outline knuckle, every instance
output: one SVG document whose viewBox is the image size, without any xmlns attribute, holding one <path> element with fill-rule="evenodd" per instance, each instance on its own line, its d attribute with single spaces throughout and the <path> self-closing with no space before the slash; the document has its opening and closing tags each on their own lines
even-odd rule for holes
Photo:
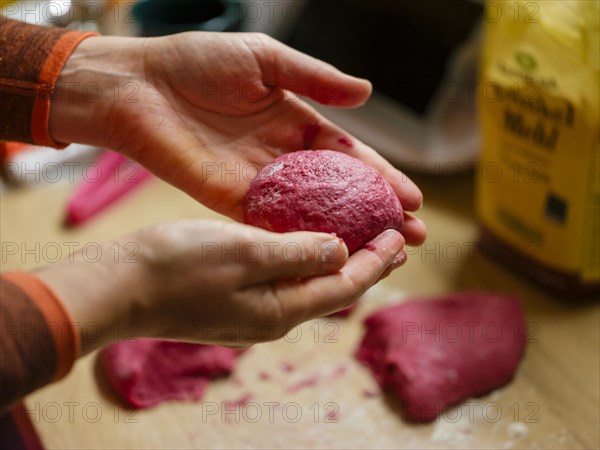
<svg viewBox="0 0 600 450">
<path fill-rule="evenodd" d="M 363 294 L 367 287 L 357 282 L 351 277 L 346 273 L 342 272 L 343 275 L 339 287 L 344 300 L 344 306 L 349 307 Z"/>
<path fill-rule="evenodd" d="M 323 263 L 322 247 L 318 241 L 312 242 L 303 241 L 299 242 L 294 242 L 295 250 L 288 252 L 287 258 L 289 263 L 295 265 L 295 274 L 297 278 L 300 278 L 314 275 L 319 273 Z"/>
<path fill-rule="evenodd" d="M 250 32 L 245 35 L 246 40 L 250 45 L 259 47 L 270 46 L 274 45 L 275 39 L 265 33 L 261 32 Z"/>
<path fill-rule="evenodd" d="M 358 292 L 357 293 L 353 293 L 349 295 L 344 303 L 344 309 L 349 307 L 353 305 L 362 295 L 362 293 Z"/>
<path fill-rule="evenodd" d="M 253 244 L 258 242 L 256 232 L 257 231 L 249 227 L 240 227 L 236 224 L 230 223 L 224 224 L 224 231 L 233 235 L 240 244 Z"/>
<path fill-rule="evenodd" d="M 270 36 L 267 34 L 263 32 L 254 32 L 250 33 L 254 39 L 265 42 L 270 42 L 275 40 Z"/>
<path fill-rule="evenodd" d="M 137 235 L 141 244 L 148 245 L 159 248 L 167 248 L 172 245 L 173 238 L 170 227 L 165 224 L 159 224 L 144 228 L 138 231 Z"/>
</svg>

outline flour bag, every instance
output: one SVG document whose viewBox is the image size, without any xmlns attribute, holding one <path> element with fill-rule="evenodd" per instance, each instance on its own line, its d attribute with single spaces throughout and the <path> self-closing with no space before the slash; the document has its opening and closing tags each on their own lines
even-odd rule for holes
<svg viewBox="0 0 600 450">
<path fill-rule="evenodd" d="M 600 56 L 599 33 L 600 1 L 537 1 L 489 1 L 485 5 L 485 33 L 481 64 L 478 103 L 482 132 L 482 153 L 479 167 L 477 208 L 481 226 L 481 243 L 484 249 L 550 288 L 574 298 L 600 292 L 600 163 L 599 60 Z"/>
</svg>

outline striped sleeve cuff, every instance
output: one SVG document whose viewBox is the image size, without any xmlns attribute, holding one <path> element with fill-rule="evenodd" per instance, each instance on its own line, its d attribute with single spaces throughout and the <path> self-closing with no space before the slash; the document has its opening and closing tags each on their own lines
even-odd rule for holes
<svg viewBox="0 0 600 450">
<path fill-rule="evenodd" d="M 2 273 L 0 287 L 0 309 L 2 313 L 2 360 L 0 364 L 0 375 L 3 384 L 1 404 L 11 403 L 38 388 L 64 377 L 70 370 L 81 353 L 81 346 L 79 330 L 72 317 L 56 294 L 42 281 L 29 273 L 21 272 Z"/>
<path fill-rule="evenodd" d="M 9 141 L 25 142 L 58 148 L 63 148 L 67 145 L 53 141 L 48 129 L 50 105 L 56 82 L 64 65 L 79 43 L 86 38 L 97 35 L 97 33 L 70 31 L 58 28 L 33 25 L 9 19 L 0 15 L 0 105 L 0 140 Z"/>
</svg>

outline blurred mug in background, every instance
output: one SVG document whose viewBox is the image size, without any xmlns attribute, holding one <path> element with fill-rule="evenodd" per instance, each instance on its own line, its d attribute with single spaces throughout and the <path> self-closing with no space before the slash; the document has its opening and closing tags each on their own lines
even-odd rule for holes
<svg viewBox="0 0 600 450">
<path fill-rule="evenodd" d="M 242 22 L 242 6 L 240 0 L 143 0 L 136 3 L 133 8 L 133 14 L 141 27 L 140 36 L 160 36 L 189 31 L 213 31 L 217 32 L 230 31 L 240 31 Z"/>
</svg>

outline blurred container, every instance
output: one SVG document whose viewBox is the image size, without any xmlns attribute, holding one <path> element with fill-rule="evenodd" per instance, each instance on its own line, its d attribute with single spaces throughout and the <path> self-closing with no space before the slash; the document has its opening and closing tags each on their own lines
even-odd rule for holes
<svg viewBox="0 0 600 450">
<path fill-rule="evenodd" d="M 481 243 L 486 250 L 524 274 L 570 299 L 600 294 L 600 95 L 598 81 L 600 77 L 599 2 L 568 1 L 556 2 L 496 1 L 487 3 L 485 41 L 482 55 L 480 108 L 483 144 L 478 181 L 478 211 L 482 226 Z"/>
<path fill-rule="evenodd" d="M 142 0 L 133 6 L 133 15 L 140 24 L 142 36 L 157 36 L 166 35 L 189 31 L 212 31 L 216 32 L 231 31 L 239 31 L 242 23 L 242 8 L 240 0 Z"/>
<path fill-rule="evenodd" d="M 472 169 L 479 150 L 479 139 L 474 98 L 476 80 L 482 5 L 468 0 L 307 0 L 300 3 L 290 3 L 281 9 L 282 21 L 276 25 L 277 34 L 290 46 L 330 63 L 350 74 L 368 79 L 373 83 L 374 93 L 365 105 L 357 109 L 341 109 L 315 105 L 321 113 L 374 148 L 391 162 L 406 170 L 443 174 Z"/>
</svg>

